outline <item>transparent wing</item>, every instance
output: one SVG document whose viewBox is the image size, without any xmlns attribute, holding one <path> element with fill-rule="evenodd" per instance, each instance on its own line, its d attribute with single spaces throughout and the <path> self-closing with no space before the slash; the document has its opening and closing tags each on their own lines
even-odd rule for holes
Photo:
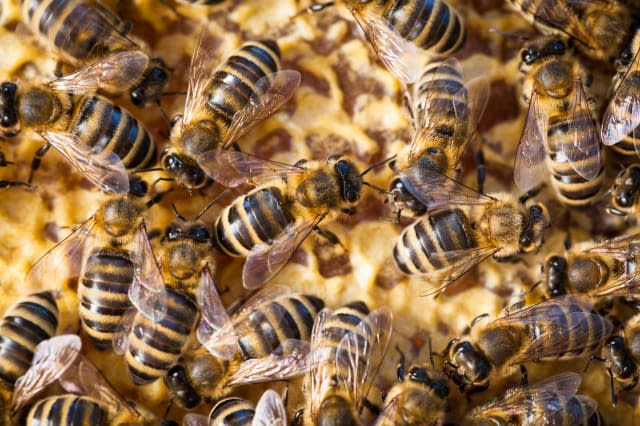
<svg viewBox="0 0 640 426">
<path fill-rule="evenodd" d="M 139 312 L 155 322 L 160 321 L 164 316 L 167 310 L 166 291 L 163 278 L 157 261 L 154 254 L 144 225 L 141 225 L 136 232 L 135 239 L 135 248 L 132 252 L 132 259 L 134 266 L 134 279 L 128 291 L 129 299 Z"/>
<path fill-rule="evenodd" d="M 200 414 L 188 413 L 183 417 L 182 426 L 209 426 L 208 417 Z"/>
<path fill-rule="evenodd" d="M 257 358 L 244 361 L 236 372 L 232 375 L 227 384 L 229 386 L 233 386 L 249 384 L 268 381 L 287 380 L 300 375 L 304 374 L 309 371 L 311 365 L 310 352 L 310 344 L 304 341 L 293 339 L 287 339 L 282 343 L 282 347 L 278 349 L 268 356 L 263 358 Z"/>
<path fill-rule="evenodd" d="M 256 82 L 254 90 L 248 104 L 243 108 L 237 111 L 233 117 L 232 121 L 225 140 L 224 147 L 228 147 L 234 142 L 250 130 L 261 121 L 267 118 L 275 112 L 291 98 L 299 86 L 301 79 L 301 75 L 298 71 L 292 70 L 283 70 L 263 77 Z"/>
<path fill-rule="evenodd" d="M 46 289 L 59 290 L 65 287 L 65 282 L 69 279 L 79 277 L 85 257 L 85 253 L 89 252 L 95 243 L 94 235 L 96 222 L 94 216 L 87 219 L 84 223 L 38 259 L 28 272 L 25 278 L 25 288 L 31 292 L 41 291 Z"/>
<path fill-rule="evenodd" d="M 207 37 L 207 32 L 203 31 L 195 45 L 191 60 L 189 71 L 187 95 L 182 120 L 182 126 L 191 122 L 196 111 L 205 104 L 207 94 L 205 90 L 209 83 L 214 71 L 213 65 L 215 54 L 215 41 L 212 37 Z"/>
<path fill-rule="evenodd" d="M 237 350 L 237 335 L 217 290 L 216 284 L 208 268 L 205 268 L 201 275 L 198 291 L 198 300 L 201 311 L 201 317 L 197 332 L 197 336 L 199 341 L 209 352 L 215 356 L 225 360 L 232 359 Z"/>
<path fill-rule="evenodd" d="M 283 402 L 280 396 L 273 390 L 268 390 L 264 392 L 257 405 L 252 423 L 252 426 L 287 426 L 286 410 Z"/>
<path fill-rule="evenodd" d="M 106 152 L 94 153 L 91 148 L 80 141 L 77 136 L 71 133 L 43 130 L 38 133 L 68 160 L 85 178 L 98 187 L 104 192 L 109 193 L 127 193 L 129 190 L 129 183 L 128 174 L 120 158 L 113 152 Z"/>
<path fill-rule="evenodd" d="M 47 84 L 52 89 L 65 92 L 80 94 L 101 89 L 110 93 L 121 93 L 126 91 L 135 83 L 141 79 L 149 64 L 150 60 L 148 56 L 139 50 L 130 50 L 116 53 L 98 61 L 91 63 L 75 72 L 62 77 Z"/>
<path fill-rule="evenodd" d="M 386 402 L 384 407 L 382 411 L 378 416 L 373 426 L 382 426 L 393 425 L 395 420 L 401 416 L 399 409 L 398 397 Z"/>
<path fill-rule="evenodd" d="M 485 77 L 477 77 L 466 83 L 466 94 L 469 111 L 469 119 L 468 123 L 469 129 L 470 138 L 475 132 L 479 123 L 487 108 L 491 93 L 490 84 L 489 80 Z"/>
<path fill-rule="evenodd" d="M 567 135 L 572 143 L 559 144 L 562 151 L 575 171 L 586 180 L 591 180 L 598 176 L 602 167 L 602 163 L 600 155 L 600 143 L 598 138 L 594 121 L 590 113 L 586 95 L 581 81 L 577 79 L 574 91 L 575 95 L 571 112 L 569 116 L 569 129 Z"/>
<path fill-rule="evenodd" d="M 129 342 L 128 339 L 132 329 L 138 310 L 133 306 L 127 310 L 120 320 L 114 333 L 113 344 L 114 352 L 119 355 L 123 355 L 127 351 Z"/>
<path fill-rule="evenodd" d="M 587 46 L 593 46 L 593 39 L 574 10 L 569 5 L 573 1 L 563 0 L 545 0 L 534 2 L 519 2 L 527 4 L 524 8 L 522 5 L 517 6 L 534 16 L 537 20 L 558 30 Z"/>
<path fill-rule="evenodd" d="M 567 410 L 563 412 L 559 410 L 555 411 L 545 419 L 547 423 L 552 426 L 563 426 L 567 424 L 586 424 L 596 411 L 598 406 L 597 401 L 588 396 L 580 395 L 576 395 L 573 399 L 581 409 L 579 410 Z"/>
<path fill-rule="evenodd" d="M 247 183 L 257 186 L 264 182 L 278 178 L 283 178 L 289 175 L 303 173 L 305 169 L 300 167 L 270 160 L 263 159 L 253 155 L 230 149 L 216 149 L 204 153 L 198 157 L 198 162 L 204 172 L 216 182 L 228 187 L 236 187 L 241 185 Z"/>
<path fill-rule="evenodd" d="M 235 327 L 241 327 L 247 324 L 248 317 L 257 311 L 259 312 L 263 310 L 264 305 L 271 303 L 275 300 L 290 295 L 292 292 L 290 287 L 282 285 L 271 285 L 261 289 L 253 295 L 234 312 L 231 321 Z"/>
<path fill-rule="evenodd" d="M 406 40 L 380 16 L 370 10 L 373 8 L 362 8 L 362 10 L 352 10 L 354 17 L 367 36 L 378 56 L 390 73 L 400 80 L 408 84 L 415 82 L 419 78 L 424 62 L 428 57 L 427 53 L 419 48 L 414 44 Z"/>
<path fill-rule="evenodd" d="M 302 243 L 308 235 L 318 224 L 324 216 L 319 216 L 315 219 L 306 221 L 297 221 L 291 224 L 284 229 L 281 235 L 270 244 L 263 243 L 256 246 L 247 258 L 243 270 L 243 284 L 246 289 L 254 289 L 258 288 L 271 279 L 285 266 L 295 251 Z"/>
<path fill-rule="evenodd" d="M 538 186 L 544 179 L 546 171 L 545 160 L 546 156 L 547 134 L 547 115 L 541 110 L 538 93 L 534 90 L 531 98 L 528 112 L 524 128 L 519 143 L 517 150 L 514 169 L 514 179 L 517 186 L 522 192 L 526 192 Z"/>
<path fill-rule="evenodd" d="M 628 296 L 637 297 L 640 293 L 640 270 L 633 272 L 624 274 L 613 280 L 608 281 L 606 284 L 593 290 L 589 294 L 595 297 L 621 297 Z"/>
<path fill-rule="evenodd" d="M 630 67 L 624 75 L 618 87 L 610 100 L 602 119 L 601 135 L 602 141 L 605 145 L 612 145 L 616 144 L 622 140 L 628 135 L 635 131 L 640 124 L 640 93 L 638 77 L 640 70 L 640 56 L 637 52 Z"/>
<path fill-rule="evenodd" d="M 311 378 L 311 394 L 310 410 L 312 418 L 316 418 L 321 404 L 325 396 L 327 390 L 331 388 L 332 384 L 332 377 L 335 372 L 332 367 L 327 365 L 330 360 L 326 356 L 333 353 L 333 348 L 325 348 L 324 342 L 325 340 L 323 333 L 326 322 L 333 312 L 330 308 L 325 308 L 316 315 L 311 336 L 311 358 L 312 368 L 310 376 Z"/>
<path fill-rule="evenodd" d="M 76 335 L 61 335 L 43 341 L 36 347 L 31 366 L 23 376 L 18 379 L 15 386 L 12 403 L 12 412 L 18 412 L 40 392 L 61 377 L 77 359 L 81 349 L 81 344 L 80 337 Z"/>
<path fill-rule="evenodd" d="M 621 259 L 629 259 L 640 255 L 640 233 L 637 234 L 625 235 L 608 240 L 602 242 L 589 248 L 587 252 L 592 253 L 603 254 L 615 257 Z"/>
</svg>

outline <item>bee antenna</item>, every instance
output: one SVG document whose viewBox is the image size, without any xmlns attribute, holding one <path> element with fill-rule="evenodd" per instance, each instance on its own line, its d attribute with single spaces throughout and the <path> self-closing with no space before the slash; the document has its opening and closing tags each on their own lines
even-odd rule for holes
<svg viewBox="0 0 640 426">
<path fill-rule="evenodd" d="M 375 185 L 365 181 L 361 182 L 365 185 L 370 187 L 374 189 L 380 193 L 386 195 L 391 196 L 395 195 L 393 193 L 385 190 Z"/>
<path fill-rule="evenodd" d="M 433 355 L 432 341 L 432 337 L 431 334 L 429 334 L 428 339 L 428 348 L 429 358 L 432 368 L 435 368 L 434 360 Z"/>
<path fill-rule="evenodd" d="M 180 214 L 175 204 L 175 203 L 172 202 L 171 205 L 172 209 L 174 212 L 177 218 L 178 218 L 183 221 L 186 221 L 186 218 Z"/>
<path fill-rule="evenodd" d="M 170 124 L 171 120 L 169 116 L 168 116 L 166 112 L 161 105 L 161 103 L 159 99 L 156 102 L 157 105 L 165 121 Z"/>
<path fill-rule="evenodd" d="M 195 218 L 194 220 L 198 220 L 205 212 L 213 205 L 224 195 L 230 191 L 229 189 L 225 189 L 206 205 L 198 214 Z"/>
<path fill-rule="evenodd" d="M 506 37 L 515 38 L 524 41 L 529 41 L 530 37 L 518 33 L 505 31 L 494 28 L 490 28 L 488 32 L 495 33 L 496 33 Z"/>
<path fill-rule="evenodd" d="M 310 6 L 306 8 L 303 9 L 297 13 L 291 18 L 292 20 L 305 13 L 316 13 L 334 5 L 336 3 L 333 1 L 329 1 L 325 3 L 314 3 Z"/>
<path fill-rule="evenodd" d="M 163 171 L 163 169 L 159 167 L 153 167 L 155 168 L 150 168 L 135 170 L 137 171 L 132 172 L 132 174 L 137 174 L 150 172 Z"/>
<path fill-rule="evenodd" d="M 374 169 L 381 165 L 385 164 L 393 160 L 397 157 L 397 155 L 393 155 L 393 156 L 387 158 L 377 163 L 375 163 L 364 170 L 360 175 L 360 176 L 364 176 Z"/>
<path fill-rule="evenodd" d="M 180 95 L 182 96 L 186 96 L 187 94 L 187 92 L 183 91 L 175 91 L 173 92 L 166 92 L 162 94 L 162 97 L 176 96 Z"/>
</svg>

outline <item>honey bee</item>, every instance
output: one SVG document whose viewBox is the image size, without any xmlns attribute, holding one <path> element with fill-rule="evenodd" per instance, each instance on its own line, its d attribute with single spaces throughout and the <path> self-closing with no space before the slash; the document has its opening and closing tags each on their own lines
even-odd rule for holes
<svg viewBox="0 0 640 426">
<path fill-rule="evenodd" d="M 559 200 L 569 206 L 582 206 L 590 204 L 598 195 L 605 177 L 603 163 L 605 154 L 596 134 L 596 124 L 589 109 L 589 102 L 585 90 L 592 83 L 587 71 L 571 53 L 564 40 L 552 35 L 529 42 L 521 52 L 525 75 L 523 93 L 529 108 L 526 121 L 517 151 L 514 170 L 515 182 L 524 193 L 536 187 L 550 174 L 550 182 Z"/>
<path fill-rule="evenodd" d="M 464 419 L 463 425 L 479 425 L 488 426 L 492 425 L 515 424 L 524 426 L 547 425 L 569 426 L 574 425 L 588 425 L 599 426 L 605 424 L 597 408 L 597 402 L 591 398 L 583 395 L 576 395 L 582 379 L 578 374 L 569 372 L 555 375 L 539 381 L 535 384 L 508 389 L 503 397 L 480 406 L 472 410 Z"/>
<path fill-rule="evenodd" d="M 305 414 L 310 419 L 308 424 L 321 425 L 360 425 L 358 420 L 365 399 L 388 346 L 392 327 L 392 314 L 388 308 L 380 308 L 370 313 L 365 303 L 358 301 L 349 303 L 333 311 L 327 308 L 319 313 L 314 324 L 311 343 L 311 362 L 309 407 Z"/>
<path fill-rule="evenodd" d="M 174 117 L 170 143 L 161 156 L 162 167 L 180 184 L 189 189 L 200 188 L 210 183 L 207 176 L 214 176 L 216 166 L 212 164 L 214 151 L 219 148 L 227 148 L 257 124 L 279 109 L 293 94 L 299 85 L 301 78 L 299 71 L 280 69 L 280 50 L 276 41 L 268 40 L 246 42 L 214 70 L 212 64 L 214 47 L 209 45 L 210 40 L 202 35 L 194 50 L 190 70 L 188 92 L 183 115 Z"/>
<path fill-rule="evenodd" d="M 457 51 L 466 41 L 466 30 L 464 21 L 458 11 L 445 0 L 415 0 L 401 3 L 385 0 L 379 1 L 363 0 L 365 1 L 343 0 L 346 6 L 362 29 L 381 61 L 394 76 L 405 83 L 413 83 L 418 79 L 425 60 L 430 57 L 446 57 Z M 326 3 L 316 3 L 305 10 L 311 12 L 317 12 L 335 3 L 331 1 Z"/>
<path fill-rule="evenodd" d="M 133 104 L 141 107 L 150 102 L 159 103 L 168 82 L 169 72 L 161 58 L 151 58 L 135 43 L 127 35 L 129 25 L 98 1 L 90 0 L 21 0 L 23 11 L 23 20 L 40 42 L 53 50 L 67 63 L 83 69 L 72 75 L 71 80 L 83 80 L 83 86 L 116 95 L 128 93 Z"/>
<path fill-rule="evenodd" d="M 217 4 L 224 2 L 224 0 L 174 0 L 178 3 L 186 4 L 188 5 L 207 6 Z"/>
<path fill-rule="evenodd" d="M 559 358 L 571 358 L 589 354 L 597 350 L 613 330 L 613 326 L 609 320 L 592 312 L 593 303 L 590 298 L 576 295 L 567 295 L 552 299 L 512 312 L 508 312 L 494 320 L 478 324 L 477 318 L 472 325 L 469 340 L 452 339 L 449 343 L 446 351 L 445 371 L 461 390 L 469 393 L 480 392 L 488 388 L 492 369 L 498 370 L 511 366 L 520 366 L 529 361 L 542 361 Z"/>
<path fill-rule="evenodd" d="M 396 242 L 393 252 L 395 263 L 402 272 L 411 276 L 423 277 L 441 285 L 427 294 L 432 294 L 441 292 L 472 267 L 491 256 L 497 261 L 506 261 L 517 257 L 522 254 L 538 250 L 542 245 L 550 220 L 546 207 L 539 203 L 529 203 L 523 206 L 521 200 L 516 200 L 507 194 L 483 195 L 457 182 L 451 180 L 448 185 L 431 187 L 429 196 L 434 203 L 441 206 L 431 210 L 405 229 Z"/>
<path fill-rule="evenodd" d="M 325 303 L 313 295 L 292 294 L 287 287 L 273 286 L 263 289 L 246 302 L 229 317 L 213 286 L 209 286 L 208 290 L 201 295 L 201 300 L 206 300 L 197 335 L 203 346 L 190 353 L 185 354 L 181 362 L 170 369 L 165 379 L 166 384 L 181 405 L 187 408 L 195 407 L 204 399 L 210 403 L 229 393 L 233 386 L 271 380 L 281 380 L 305 373 L 308 367 L 309 342 L 314 320 Z"/>
<path fill-rule="evenodd" d="M 454 57 L 442 62 L 436 62 L 428 64 L 418 82 L 414 85 L 409 97 L 409 109 L 413 119 L 415 132 L 411 144 L 400 153 L 395 160 L 394 167 L 396 174 L 390 186 L 394 203 L 399 215 L 401 210 L 408 211 L 413 215 L 423 215 L 434 202 L 430 196 L 432 186 L 447 185 L 449 179 L 456 179 L 460 172 L 459 163 L 466 146 L 473 136 L 478 122 L 486 107 L 489 96 L 489 86 L 486 78 L 477 78 L 465 83 L 459 62 Z"/>
<path fill-rule="evenodd" d="M 128 172 L 146 168 L 156 161 L 156 149 L 151 136 L 142 123 L 127 111 L 101 96 L 89 94 L 75 81 L 62 78 L 43 85 L 26 84 L 21 86 L 11 82 L 5 82 L 0 85 L 0 133 L 6 137 L 13 137 L 24 127 L 34 129 L 47 143 L 37 151 L 33 161 L 29 183 L 40 164 L 41 158 L 52 146 L 57 150 L 86 178 L 105 192 L 125 193 L 129 191 Z"/>
<path fill-rule="evenodd" d="M 634 164 L 623 169 L 616 178 L 612 187 L 610 198 L 610 204 L 606 210 L 610 213 L 619 216 L 626 216 L 630 214 L 636 213 L 637 192 L 640 187 L 640 165 Z"/>
</svg>

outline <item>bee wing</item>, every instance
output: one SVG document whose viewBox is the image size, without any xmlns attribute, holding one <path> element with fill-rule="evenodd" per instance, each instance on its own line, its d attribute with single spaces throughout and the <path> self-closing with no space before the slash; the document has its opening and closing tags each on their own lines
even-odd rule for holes
<svg viewBox="0 0 640 426">
<path fill-rule="evenodd" d="M 589 110 L 587 98 L 581 81 L 577 79 L 574 91 L 575 95 L 569 120 L 569 126 L 568 135 L 573 144 L 561 144 L 561 149 L 576 172 L 585 179 L 591 180 L 598 176 L 602 167 L 602 162 L 600 156 L 600 143 L 597 134 L 595 124 Z"/>
<path fill-rule="evenodd" d="M 232 321 L 235 326 L 241 326 L 247 319 L 247 317 L 256 311 L 261 311 L 264 304 L 273 302 L 276 299 L 286 296 L 292 293 L 290 287 L 282 285 L 272 285 L 261 289 L 254 294 L 232 313 L 233 314 Z"/>
<path fill-rule="evenodd" d="M 128 350 L 128 338 L 133 326 L 136 315 L 138 311 L 133 306 L 127 310 L 118 323 L 115 330 L 112 344 L 115 354 L 122 355 Z"/>
<path fill-rule="evenodd" d="M 312 329 L 311 338 L 311 372 L 310 376 L 311 380 L 311 398 L 310 407 L 311 417 L 315 419 L 327 391 L 331 389 L 333 376 L 335 372 L 331 367 L 327 365 L 331 361 L 330 357 L 333 353 L 333 348 L 324 346 L 324 327 L 327 320 L 333 312 L 331 308 L 324 308 L 317 315 Z"/>
<path fill-rule="evenodd" d="M 38 133 L 58 151 L 88 180 L 93 184 L 99 187 L 103 192 L 110 193 L 127 193 L 129 190 L 129 183 L 128 174 L 120 158 L 113 152 L 106 152 L 94 153 L 91 148 L 79 140 L 77 136 L 71 133 L 43 130 Z"/>
<path fill-rule="evenodd" d="M 519 143 L 517 150 L 514 168 L 514 179 L 517 186 L 522 192 L 526 192 L 534 188 L 544 179 L 545 173 L 545 165 L 547 138 L 547 120 L 546 113 L 541 109 L 537 92 L 534 90 L 530 101 L 529 108 L 524 128 Z"/>
<path fill-rule="evenodd" d="M 232 359 L 237 349 L 237 335 L 217 290 L 216 284 L 208 268 L 205 268 L 201 275 L 200 283 L 198 289 L 198 300 L 201 311 L 201 316 L 197 332 L 197 336 L 199 341 L 209 352 L 215 356 L 225 360 Z"/>
<path fill-rule="evenodd" d="M 394 419 L 400 418 L 401 414 L 400 413 L 399 408 L 398 398 L 396 397 L 386 403 L 382 411 L 378 416 L 373 426 L 377 426 L 394 425 Z"/>
<path fill-rule="evenodd" d="M 149 65 L 150 60 L 148 56 L 139 50 L 130 50 L 116 53 L 86 66 L 75 72 L 62 77 L 47 84 L 51 88 L 58 91 L 80 94 L 101 89 L 111 93 L 123 92 L 129 89 L 133 83 L 139 81 Z"/>
<path fill-rule="evenodd" d="M 596 297 L 613 297 L 636 296 L 638 295 L 640 288 L 640 270 L 633 272 L 624 274 L 617 278 L 608 282 L 603 286 L 595 289 L 589 293 Z"/>
<path fill-rule="evenodd" d="M 167 308 L 166 303 L 166 291 L 163 278 L 157 261 L 154 254 L 144 225 L 141 225 L 136 232 L 135 239 L 135 247 L 132 253 L 132 259 L 134 266 L 134 278 L 128 292 L 129 299 L 138 311 L 154 322 L 158 322 L 164 317 Z"/>
<path fill-rule="evenodd" d="M 20 377 L 16 383 L 12 401 L 12 411 L 17 413 L 40 392 L 48 386 L 60 378 L 76 360 L 80 352 L 81 346 L 81 341 L 78 335 L 60 335 L 43 341 L 36 347 L 31 366 L 24 375 Z"/>
<path fill-rule="evenodd" d="M 405 83 L 410 84 L 414 82 L 419 78 L 424 62 L 429 57 L 426 53 L 411 42 L 404 39 L 399 32 L 390 26 L 388 22 L 369 8 L 362 8 L 362 10 L 351 9 L 354 17 L 368 38 L 379 58 L 387 68 L 392 75 Z"/>
<path fill-rule="evenodd" d="M 274 353 L 262 358 L 249 359 L 243 362 L 231 377 L 227 383 L 228 386 L 234 386 L 250 384 L 268 381 L 286 380 L 306 373 L 311 368 L 310 350 L 310 346 L 308 342 L 294 339 L 288 339 L 282 343 L 282 347 L 277 349 Z"/>
<path fill-rule="evenodd" d="M 590 253 L 596 253 L 610 255 L 617 258 L 626 259 L 632 258 L 640 255 L 640 233 L 620 236 L 603 242 L 592 247 L 587 250 Z"/>
<path fill-rule="evenodd" d="M 29 270 L 25 278 L 25 287 L 31 292 L 40 291 L 46 289 L 58 290 L 64 287 L 66 279 L 79 277 L 80 275 L 85 256 L 95 244 L 94 229 L 96 223 L 93 215 L 79 227 L 39 258 Z"/>
<path fill-rule="evenodd" d="M 575 395 L 572 399 L 576 400 L 581 409 L 582 410 L 557 410 L 552 413 L 555 414 L 547 419 L 545 424 L 553 426 L 562 426 L 568 424 L 583 424 L 591 418 L 596 411 L 598 406 L 597 401 L 585 395 Z"/>
<path fill-rule="evenodd" d="M 475 131 L 487 107 L 491 92 L 490 83 L 486 77 L 481 76 L 473 79 L 466 83 L 466 95 L 470 118 L 469 119 L 469 134 L 472 135 Z"/>
<path fill-rule="evenodd" d="M 274 391 L 269 389 L 264 392 L 257 405 L 252 423 L 252 426 L 286 426 L 287 424 L 286 410 L 281 397 Z"/>
<path fill-rule="evenodd" d="M 593 45 L 591 36 L 574 10 L 569 4 L 578 2 L 571 0 L 544 0 L 536 2 L 526 2 L 526 7 L 519 5 L 517 6 L 532 15 L 541 22 L 554 28 L 589 47 Z M 586 1 L 580 0 L 580 4 Z"/>
<path fill-rule="evenodd" d="M 271 279 L 285 266 L 295 251 L 302 243 L 313 229 L 317 226 L 324 216 L 321 215 L 312 220 L 305 220 L 297 221 L 287 226 L 279 237 L 274 240 L 271 244 L 263 243 L 256 246 L 247 258 L 243 270 L 243 284 L 246 289 L 254 289 L 258 288 Z"/>
<path fill-rule="evenodd" d="M 188 413 L 183 417 L 182 426 L 209 426 L 208 417 L 200 414 Z"/>
<path fill-rule="evenodd" d="M 300 84 L 301 79 L 301 75 L 298 71 L 292 70 L 283 70 L 263 77 L 256 82 L 254 91 L 247 105 L 236 112 L 233 117 L 226 138 L 224 146 L 228 147 L 234 142 L 250 130 L 261 121 L 267 118 L 275 112 L 291 98 Z"/>
<path fill-rule="evenodd" d="M 632 64 L 624 75 L 611 99 L 603 116 L 602 121 L 601 135 L 602 141 L 605 145 L 613 145 L 618 143 L 628 135 L 635 132 L 640 123 L 640 93 L 638 89 L 638 73 L 640 70 L 640 56 L 636 52 Z"/>
<path fill-rule="evenodd" d="M 278 178 L 283 178 L 289 175 L 303 173 L 306 169 L 294 165 L 263 159 L 253 155 L 230 149 L 217 149 L 203 153 L 198 159 L 198 163 L 204 172 L 216 182 L 228 187 L 236 187 L 246 183 L 250 183 L 255 186 L 267 181 Z"/>
<path fill-rule="evenodd" d="M 195 45 L 191 60 L 189 71 L 187 95 L 181 125 L 191 122 L 196 111 L 206 103 L 206 98 L 207 94 L 205 90 L 214 71 L 213 64 L 215 53 L 214 39 L 207 37 L 207 32 L 203 31 Z"/>
</svg>

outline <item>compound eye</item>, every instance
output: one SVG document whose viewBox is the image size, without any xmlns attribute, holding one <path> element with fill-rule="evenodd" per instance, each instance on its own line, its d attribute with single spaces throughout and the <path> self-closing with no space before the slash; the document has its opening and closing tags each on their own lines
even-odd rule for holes
<svg viewBox="0 0 640 426">
<path fill-rule="evenodd" d="M 210 237 L 209 231 L 202 227 L 196 227 L 191 230 L 191 235 L 196 239 L 200 241 L 206 241 L 211 238 Z"/>
<path fill-rule="evenodd" d="M 183 167 L 183 163 L 182 162 L 177 155 L 173 154 L 166 156 L 164 162 L 165 169 L 170 170 L 174 170 L 179 169 Z"/>
<path fill-rule="evenodd" d="M 166 232 L 166 237 L 169 241 L 174 240 L 178 238 L 182 235 L 182 232 L 178 226 L 172 225 L 173 226 L 169 226 Z"/>
<path fill-rule="evenodd" d="M 197 186 L 202 185 L 205 179 L 205 176 L 202 170 L 201 170 L 193 168 L 189 170 L 189 181 L 193 186 Z"/>
<path fill-rule="evenodd" d="M 547 45 L 545 50 L 549 53 L 552 54 L 556 55 L 560 55 L 565 53 L 565 44 L 560 40 L 554 40 Z"/>
</svg>

